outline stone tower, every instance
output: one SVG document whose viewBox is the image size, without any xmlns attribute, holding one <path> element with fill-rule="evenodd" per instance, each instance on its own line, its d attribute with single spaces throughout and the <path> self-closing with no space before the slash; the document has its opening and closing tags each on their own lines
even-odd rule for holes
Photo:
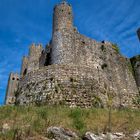
<svg viewBox="0 0 140 140">
<path fill-rule="evenodd" d="M 6 93 L 5 104 L 14 104 L 15 102 L 15 93 L 18 87 L 19 79 L 19 75 L 16 73 L 10 73 L 9 80 L 8 79 L 8 84 Z"/>
<path fill-rule="evenodd" d="M 72 43 L 73 25 L 73 18 L 72 9 L 70 5 L 65 1 L 62 1 L 61 4 L 55 6 L 53 16 L 53 29 L 52 40 L 51 47 L 52 45 L 51 54 L 51 64 L 61 64 L 72 63 L 72 59 L 73 59 L 71 55 L 72 51 Z"/>
<path fill-rule="evenodd" d="M 65 30 L 69 30 L 72 29 L 73 25 L 73 19 L 72 8 L 70 4 L 66 4 L 68 3 L 64 1 L 54 7 L 53 20 L 53 33 L 56 31 L 63 31 L 65 28 Z"/>
</svg>

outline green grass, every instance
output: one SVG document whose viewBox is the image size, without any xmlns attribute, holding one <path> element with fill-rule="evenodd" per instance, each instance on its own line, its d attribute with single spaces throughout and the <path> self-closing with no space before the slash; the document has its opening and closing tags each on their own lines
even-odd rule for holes
<svg viewBox="0 0 140 140">
<path fill-rule="evenodd" d="M 117 44 L 112 44 L 112 48 L 118 53 L 120 53 L 120 50 Z"/>
<path fill-rule="evenodd" d="M 85 131 L 93 131 L 94 133 L 105 132 L 107 131 L 108 123 L 108 110 L 106 109 L 94 109 L 96 108 L 90 109 L 70 108 L 62 106 L 49 106 L 35 107 L 29 106 L 31 107 L 19 106 L 2 106 L 4 107 L 0 107 L 0 131 L 2 128 L 2 124 L 7 123 L 10 127 L 11 129 L 4 134 L 0 133 L 0 140 L 13 140 L 15 136 L 19 136 L 24 135 L 24 137 L 26 137 L 30 135 L 37 136 L 45 136 L 46 134 L 46 129 L 50 126 L 60 126 L 66 128 L 68 128 L 77 133 L 81 136 Z M 136 130 L 140 129 L 140 110 L 133 110 L 128 109 L 124 110 L 113 110 L 112 113 L 112 131 L 115 132 L 119 132 L 130 133 L 135 131 Z"/>
</svg>

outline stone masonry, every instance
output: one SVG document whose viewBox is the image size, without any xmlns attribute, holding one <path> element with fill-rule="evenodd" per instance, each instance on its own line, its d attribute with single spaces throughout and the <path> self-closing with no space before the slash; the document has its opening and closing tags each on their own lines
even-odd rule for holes
<svg viewBox="0 0 140 140">
<path fill-rule="evenodd" d="M 19 81 L 19 74 L 15 73 L 10 73 L 10 74 L 7 87 L 6 96 L 5 100 L 5 104 L 14 104 L 15 102 L 15 93 L 17 90 L 18 85 Z"/>
<path fill-rule="evenodd" d="M 16 90 L 16 94 L 10 94 L 16 99 L 15 102 L 16 104 L 23 105 L 60 104 L 67 105 L 73 107 L 77 106 L 82 107 L 106 107 L 108 102 L 109 98 L 113 98 L 113 107 L 128 107 L 130 106 L 135 107 L 134 101 L 139 94 L 138 87 L 140 87 L 140 68 L 139 66 L 140 60 L 132 58 L 131 61 L 127 58 L 123 57 L 119 52 L 117 46 L 109 42 L 104 41 L 98 42 L 82 35 L 77 31 L 76 27 L 73 26 L 73 18 L 72 7 L 68 3 L 64 1 L 54 7 L 53 20 L 53 25 L 52 38 L 44 50 L 41 44 L 37 45 L 33 44 L 30 48 L 29 56 L 23 58 L 21 71 L 20 78 L 18 85 L 14 86 L 11 90 L 8 85 L 8 91 L 12 92 Z"/>
<path fill-rule="evenodd" d="M 131 59 L 132 66 L 134 70 L 134 74 L 137 85 L 140 91 L 140 56 L 136 56 L 132 58 Z"/>
</svg>

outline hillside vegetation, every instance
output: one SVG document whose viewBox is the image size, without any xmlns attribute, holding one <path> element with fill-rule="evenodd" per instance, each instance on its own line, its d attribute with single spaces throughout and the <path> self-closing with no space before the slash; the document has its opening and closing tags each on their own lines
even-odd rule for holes
<svg viewBox="0 0 140 140">
<path fill-rule="evenodd" d="M 49 106 L 35 107 L 29 106 L 31 107 L 21 106 L 2 106 L 4 107 L 0 107 L 0 139 L 5 140 L 13 140 L 16 134 L 20 132 L 20 133 L 24 133 L 24 135 L 32 135 L 36 136 L 39 135 L 44 136 L 46 135 L 46 131 L 49 126 L 60 126 L 62 127 L 71 129 L 71 130 L 76 132 L 81 136 L 87 131 L 91 131 L 95 133 L 106 132 L 108 129 L 108 114 L 109 114 L 107 109 L 94 109 L 96 108 L 90 109 L 71 108 L 60 106 Z M 119 132 L 130 133 L 140 129 L 140 110 L 134 110 L 126 109 L 124 110 L 113 110 L 111 116 L 112 132 Z M 8 124 L 9 128 L 9 130 L 3 133 L 2 131 L 3 127 L 4 124 Z"/>
</svg>

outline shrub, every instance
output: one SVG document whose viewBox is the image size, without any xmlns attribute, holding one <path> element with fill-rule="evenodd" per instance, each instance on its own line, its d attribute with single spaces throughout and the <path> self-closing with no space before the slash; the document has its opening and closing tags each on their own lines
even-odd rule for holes
<svg viewBox="0 0 140 140">
<path fill-rule="evenodd" d="M 112 48 L 118 53 L 120 53 L 120 50 L 117 44 L 112 44 Z"/>
</svg>

